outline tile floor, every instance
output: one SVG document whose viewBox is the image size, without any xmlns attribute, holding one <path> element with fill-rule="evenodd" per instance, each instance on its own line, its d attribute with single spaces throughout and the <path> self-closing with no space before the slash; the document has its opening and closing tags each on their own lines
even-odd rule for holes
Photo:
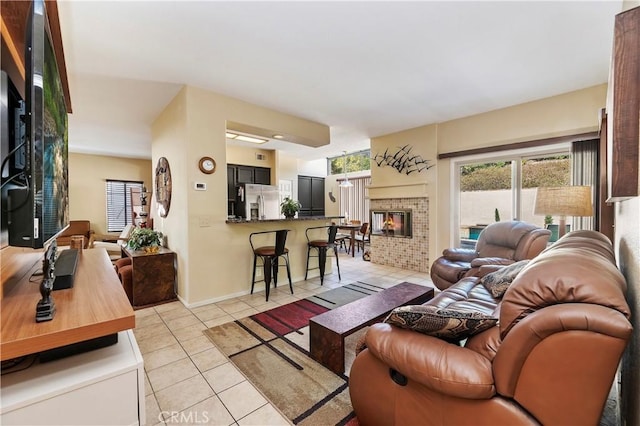
<svg viewBox="0 0 640 426">
<path fill-rule="evenodd" d="M 221 352 L 201 333 L 205 329 L 282 305 L 356 281 L 362 281 L 387 287 L 405 281 L 426 285 L 432 285 L 428 274 L 364 262 L 360 255 L 353 258 L 342 253 L 340 257 L 342 280 L 338 281 L 337 273 L 326 276 L 322 288 L 318 277 L 294 283 L 294 295 L 291 295 L 285 280 L 276 290 L 271 290 L 269 302 L 265 302 L 264 292 L 247 295 L 188 310 L 180 301 L 136 311 L 136 327 L 134 331 L 145 365 L 146 425 L 201 424 L 230 425 L 289 425 L 289 421 L 257 391 Z"/>
</svg>

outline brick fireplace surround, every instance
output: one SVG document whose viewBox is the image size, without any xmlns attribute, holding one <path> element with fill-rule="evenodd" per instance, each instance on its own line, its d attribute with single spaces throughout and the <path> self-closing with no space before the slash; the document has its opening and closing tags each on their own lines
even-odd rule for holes
<svg viewBox="0 0 640 426">
<path fill-rule="evenodd" d="M 429 240 L 428 236 L 429 226 L 428 216 L 429 212 L 428 197 L 414 198 L 370 199 L 370 211 L 379 210 L 412 209 L 412 224 L 413 234 L 412 238 L 399 238 L 377 235 L 371 235 L 371 259 L 373 263 L 399 267 L 405 269 L 423 272 L 427 272 L 430 265 L 429 256 Z"/>
</svg>

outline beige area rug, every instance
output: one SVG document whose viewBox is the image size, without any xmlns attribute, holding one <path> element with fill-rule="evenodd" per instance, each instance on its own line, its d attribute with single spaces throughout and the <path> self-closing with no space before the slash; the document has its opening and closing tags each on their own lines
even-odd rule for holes
<svg viewBox="0 0 640 426">
<path fill-rule="evenodd" d="M 283 413 L 293 424 L 308 425 L 357 425 L 357 420 L 353 412 L 348 391 L 348 372 L 355 357 L 355 347 L 366 328 L 348 337 L 345 342 L 345 375 L 339 375 L 327 369 L 309 357 L 308 319 L 328 309 L 305 300 L 301 300 L 263 313 L 208 329 L 204 332 L 212 341 L 265 397 Z"/>
</svg>

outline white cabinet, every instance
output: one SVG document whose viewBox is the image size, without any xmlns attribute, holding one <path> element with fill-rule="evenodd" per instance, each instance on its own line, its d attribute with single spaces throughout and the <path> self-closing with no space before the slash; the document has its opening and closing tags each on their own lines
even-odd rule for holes
<svg viewBox="0 0 640 426">
<path fill-rule="evenodd" d="M 118 343 L 107 347 L 45 363 L 37 363 L 24 370 L 3 375 L 1 380 L 0 397 L 1 401 L 0 425 L 47 425 L 56 424 L 63 425 L 143 425 L 145 421 L 145 401 L 143 360 L 132 330 L 118 332 Z"/>
</svg>

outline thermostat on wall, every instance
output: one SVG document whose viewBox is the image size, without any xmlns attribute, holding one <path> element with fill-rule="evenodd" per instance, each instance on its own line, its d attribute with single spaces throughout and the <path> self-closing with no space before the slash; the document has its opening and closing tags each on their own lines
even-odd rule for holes
<svg viewBox="0 0 640 426">
<path fill-rule="evenodd" d="M 202 183 L 196 182 L 194 185 L 194 189 L 196 190 L 205 191 L 206 189 L 206 183 Z"/>
</svg>

